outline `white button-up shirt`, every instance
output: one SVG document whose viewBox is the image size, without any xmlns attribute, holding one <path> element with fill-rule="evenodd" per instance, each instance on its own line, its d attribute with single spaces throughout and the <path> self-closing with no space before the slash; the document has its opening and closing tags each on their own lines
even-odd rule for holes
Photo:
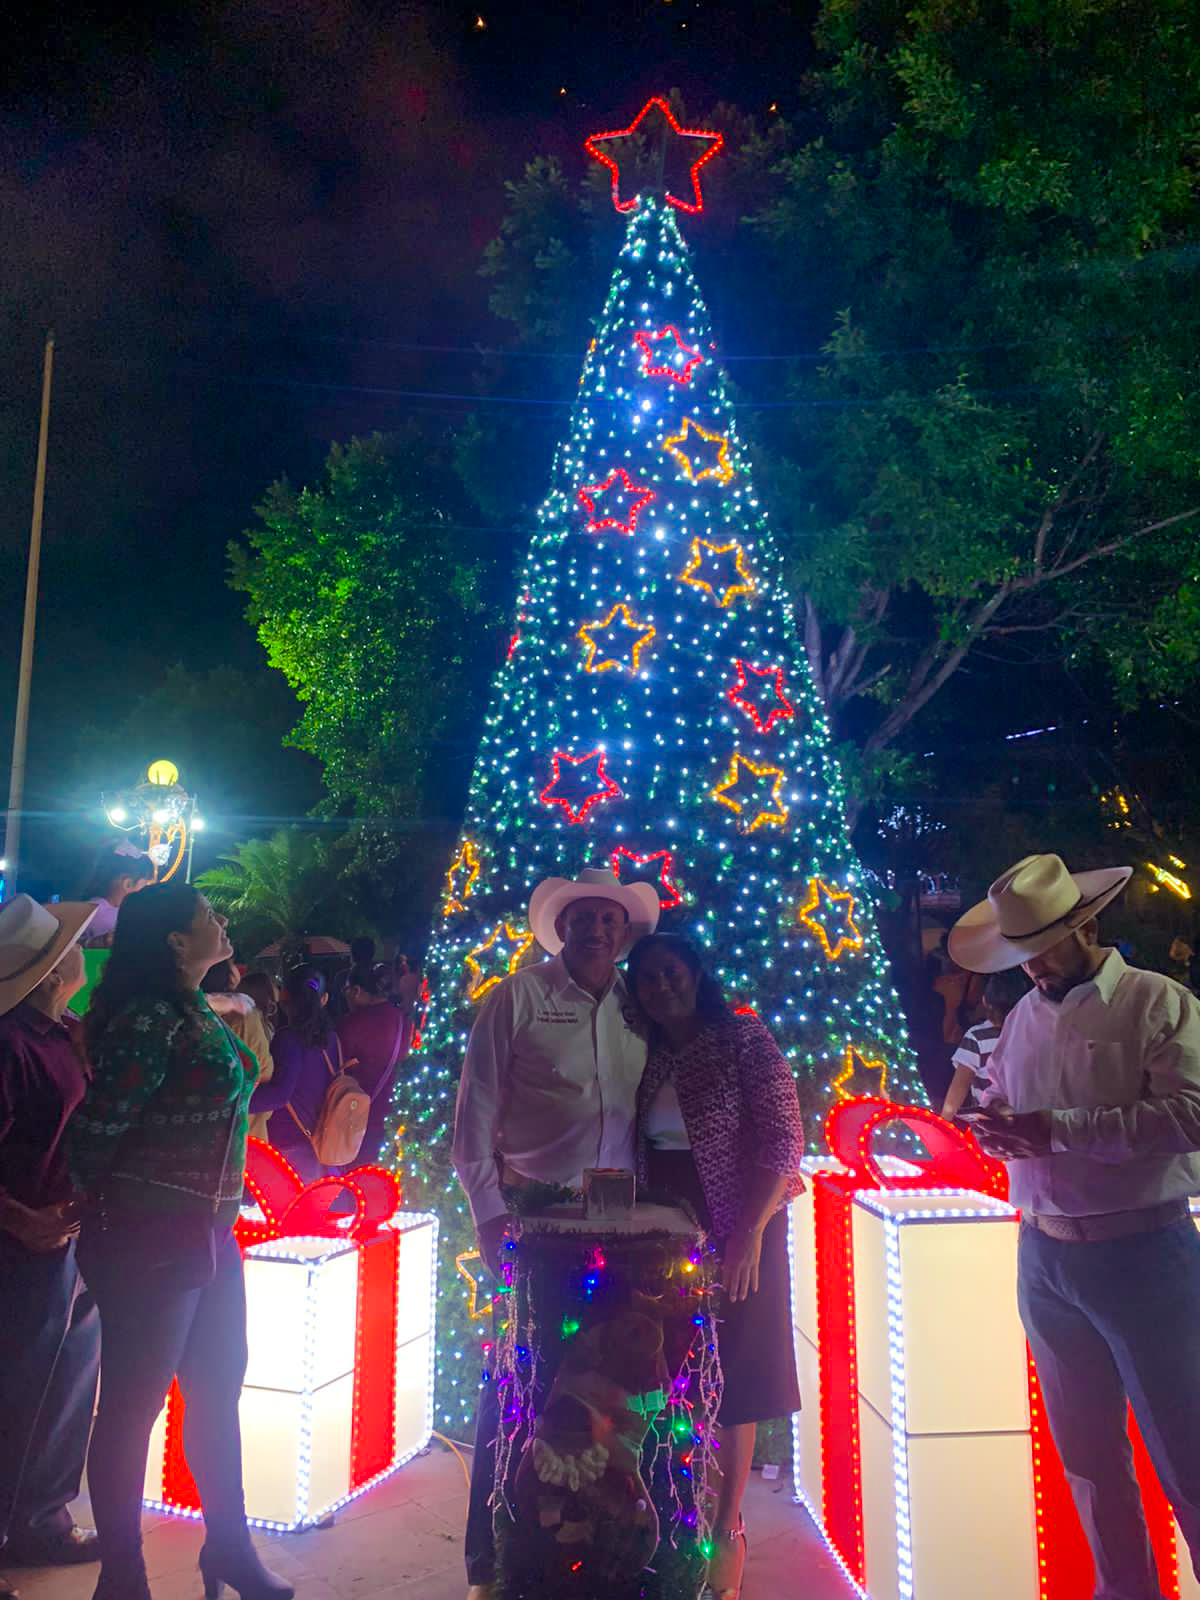
<svg viewBox="0 0 1200 1600">
<path fill-rule="evenodd" d="M 1059 1004 L 1032 990 L 1009 1014 L 988 1065 L 987 1101 L 1003 1099 L 1018 1112 L 1050 1109 L 1053 1154 L 1008 1162 L 1012 1203 L 1027 1212 L 1073 1216 L 1094 1215 L 1149 1207 L 1200 1192 L 1200 1003 L 1185 987 L 1159 973 L 1127 966 L 1119 952 L 1112 948 L 1091 980 L 1072 989 Z"/>
<path fill-rule="evenodd" d="M 619 973 L 598 1000 L 575 983 L 561 956 L 521 970 L 504 980 L 485 998 L 469 1039 L 457 1099 L 452 1159 L 478 1225 L 504 1213 L 497 1157 L 528 1179 L 579 1187 L 584 1169 L 597 1167 L 633 1170 L 636 1098 L 646 1061 L 646 1042 L 635 1030 L 632 1006 Z"/>
</svg>

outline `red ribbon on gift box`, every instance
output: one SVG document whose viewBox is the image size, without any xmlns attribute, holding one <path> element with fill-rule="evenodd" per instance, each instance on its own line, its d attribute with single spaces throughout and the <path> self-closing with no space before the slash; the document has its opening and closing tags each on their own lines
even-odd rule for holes
<svg viewBox="0 0 1200 1600">
<path fill-rule="evenodd" d="M 816 1173 L 813 1178 L 823 1503 L 825 1530 L 859 1584 L 866 1585 L 853 1262 L 852 1205 L 855 1193 L 862 1190 L 969 1189 L 1006 1200 L 1009 1188 L 1004 1165 L 986 1156 L 972 1134 L 925 1108 L 900 1106 L 872 1096 L 839 1103 L 825 1121 L 827 1147 L 846 1170 Z M 1094 1583 L 1092 1562 L 1049 1428 L 1032 1358 L 1028 1364 L 1040 1600 L 1090 1600 Z M 1178 1596 L 1173 1517 L 1135 1425 L 1131 1424 L 1135 1463 L 1164 1592 Z M 896 1124 L 905 1128 L 923 1144 L 927 1159 L 910 1162 L 920 1168 L 920 1176 L 891 1175 L 883 1168 L 873 1146 L 877 1133 Z"/>
<path fill-rule="evenodd" d="M 324 1238 L 354 1241 L 359 1258 L 352 1420 L 350 1492 L 389 1467 L 395 1448 L 395 1378 L 399 1234 L 385 1226 L 401 1206 L 401 1188 L 393 1174 L 375 1166 L 364 1166 L 305 1185 L 287 1160 L 274 1148 L 251 1137 L 247 1146 L 246 1186 L 263 1214 L 263 1221 L 239 1216 L 234 1232 L 243 1253 L 255 1245 L 291 1238 Z M 164 1502 L 181 1510 L 200 1510 L 200 1498 L 183 1450 L 185 1401 L 176 1379 L 168 1395 L 163 1490 Z M 348 1195 L 350 1209 L 334 1208 Z"/>
</svg>

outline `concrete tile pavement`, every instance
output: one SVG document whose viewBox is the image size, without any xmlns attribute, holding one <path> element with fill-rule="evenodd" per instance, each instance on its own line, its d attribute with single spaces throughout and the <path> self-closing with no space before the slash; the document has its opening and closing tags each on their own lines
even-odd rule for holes
<svg viewBox="0 0 1200 1600">
<path fill-rule="evenodd" d="M 255 1535 L 264 1560 L 296 1585 L 298 1600 L 464 1600 L 461 1541 L 467 1491 L 460 1462 L 436 1442 L 429 1451 L 339 1513 L 332 1526 L 292 1536 Z M 792 1502 L 789 1479 L 766 1482 L 756 1472 L 751 1481 L 745 1510 L 751 1546 L 742 1600 L 848 1600 L 850 1590 L 805 1512 Z M 144 1524 L 147 1564 L 155 1600 L 198 1600 L 203 1592 L 196 1565 L 203 1534 L 198 1523 L 147 1513 Z M 22 1570 L 4 1568 L 0 1557 L 0 1568 L 19 1587 L 23 1600 L 91 1600 L 95 1567 Z M 86 1499 L 75 1508 L 78 1520 L 88 1522 Z"/>
</svg>

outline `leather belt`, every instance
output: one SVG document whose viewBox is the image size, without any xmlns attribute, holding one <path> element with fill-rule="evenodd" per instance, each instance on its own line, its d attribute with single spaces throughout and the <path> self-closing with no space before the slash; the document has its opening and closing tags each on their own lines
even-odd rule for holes
<svg viewBox="0 0 1200 1600">
<path fill-rule="evenodd" d="M 1096 1242 L 1131 1236 L 1167 1227 L 1190 1216 L 1189 1203 L 1184 1197 L 1147 1208 L 1084 1216 L 1067 1216 L 1031 1213 L 1023 1215 L 1022 1224 L 1057 1240 L 1075 1243 Z"/>
</svg>

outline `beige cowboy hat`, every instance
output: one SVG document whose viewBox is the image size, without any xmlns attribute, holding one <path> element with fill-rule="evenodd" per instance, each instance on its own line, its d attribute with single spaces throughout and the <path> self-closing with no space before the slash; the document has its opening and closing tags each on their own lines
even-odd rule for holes
<svg viewBox="0 0 1200 1600">
<path fill-rule="evenodd" d="M 95 903 L 59 902 L 48 908 L 24 894 L 17 894 L 0 907 L 0 1015 L 7 1013 L 26 997 L 59 962 L 90 924 L 98 909 Z"/>
<path fill-rule="evenodd" d="M 635 941 L 656 928 L 660 911 L 658 894 L 649 883 L 622 884 L 610 869 L 589 867 L 583 869 L 575 881 L 553 876 L 544 880 L 534 888 L 528 911 L 529 924 L 539 944 L 553 956 L 562 949 L 563 941 L 555 926 L 558 917 L 573 901 L 592 898 L 611 900 L 622 906 L 628 917 L 627 935 L 621 953 L 625 954 Z"/>
<path fill-rule="evenodd" d="M 1134 870 L 1128 866 L 1071 874 L 1058 854 L 1037 854 L 1022 859 L 993 882 L 986 898 L 961 916 L 949 934 L 948 947 L 952 959 L 968 971 L 991 973 L 1011 969 L 1053 947 L 1097 914 L 1123 890 Z"/>
</svg>

